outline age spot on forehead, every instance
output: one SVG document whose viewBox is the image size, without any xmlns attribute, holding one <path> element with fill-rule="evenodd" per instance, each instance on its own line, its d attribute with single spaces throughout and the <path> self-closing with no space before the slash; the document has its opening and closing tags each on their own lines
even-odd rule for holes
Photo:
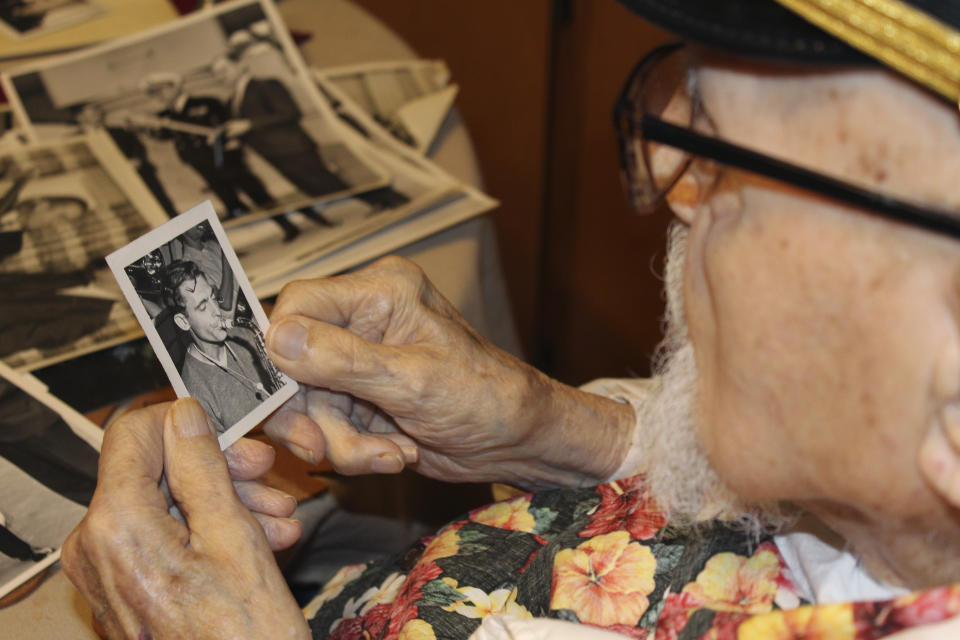
<svg viewBox="0 0 960 640">
<path fill-rule="evenodd" d="M 888 168 L 891 161 L 888 145 L 884 141 L 880 140 L 868 148 L 863 150 L 858 154 L 857 163 L 857 167 L 861 175 L 864 179 L 871 180 L 878 184 L 884 183 L 888 177 Z"/>
<path fill-rule="evenodd" d="M 827 71 L 786 68 L 779 72 L 758 73 L 719 64 L 702 68 L 699 77 L 704 104 L 721 135 L 737 143 L 859 185 L 898 197 L 946 208 L 955 208 L 960 202 L 960 192 L 955 189 L 955 171 L 952 160 L 960 153 L 960 123 L 955 110 L 899 77 L 877 69 L 847 68 Z"/>
</svg>

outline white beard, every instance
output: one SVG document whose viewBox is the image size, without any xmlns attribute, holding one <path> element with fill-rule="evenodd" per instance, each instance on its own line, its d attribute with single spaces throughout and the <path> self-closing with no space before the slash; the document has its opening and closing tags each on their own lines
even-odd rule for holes
<svg viewBox="0 0 960 640">
<path fill-rule="evenodd" d="M 754 534 L 780 527 L 793 520 L 794 515 L 784 513 L 780 505 L 750 503 L 734 494 L 712 468 L 697 439 L 696 401 L 698 376 L 694 350 L 688 336 L 683 306 L 683 276 L 687 245 L 688 228 L 675 222 L 670 228 L 665 273 L 666 306 L 665 335 L 656 352 L 653 365 L 656 387 L 638 410 L 638 418 L 644 430 L 640 468 L 645 470 L 650 490 L 672 524 L 687 526 L 717 518 L 738 523 Z"/>
</svg>

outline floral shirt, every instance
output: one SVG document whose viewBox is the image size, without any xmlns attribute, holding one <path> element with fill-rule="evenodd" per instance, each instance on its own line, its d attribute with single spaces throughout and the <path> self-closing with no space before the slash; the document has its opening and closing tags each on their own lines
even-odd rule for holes
<svg viewBox="0 0 960 640">
<path fill-rule="evenodd" d="M 647 492 L 641 475 L 585 489 L 561 489 L 528 494 L 472 511 L 390 562 L 342 568 L 305 611 L 315 637 L 340 639 L 367 638 L 399 639 L 466 638 L 491 614 L 509 614 L 516 617 L 548 617 L 589 625 L 643 640 L 874 640 L 913 626 L 940 621 L 960 613 L 960 585 L 945 586 L 882 602 L 862 602 L 815 606 L 804 601 L 772 539 L 752 540 L 738 529 L 720 523 L 692 532 L 671 527 Z"/>
</svg>

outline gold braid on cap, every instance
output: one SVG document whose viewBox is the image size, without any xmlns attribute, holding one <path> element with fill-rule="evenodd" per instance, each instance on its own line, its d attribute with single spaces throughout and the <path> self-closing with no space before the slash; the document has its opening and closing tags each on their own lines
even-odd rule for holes
<svg viewBox="0 0 960 640">
<path fill-rule="evenodd" d="M 831 34 L 944 96 L 956 104 L 960 102 L 960 32 L 900 0 L 775 0 L 780 4 Z"/>
</svg>

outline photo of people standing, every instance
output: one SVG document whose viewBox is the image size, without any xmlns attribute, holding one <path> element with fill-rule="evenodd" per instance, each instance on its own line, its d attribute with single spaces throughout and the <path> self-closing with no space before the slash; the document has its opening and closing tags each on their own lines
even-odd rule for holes
<svg viewBox="0 0 960 640">
<path fill-rule="evenodd" d="M 273 216 L 288 239 L 297 235 L 296 228 L 280 214 L 298 210 L 319 226 L 330 224 L 311 207 L 316 203 L 381 187 L 389 183 L 389 176 L 352 148 L 335 116 L 324 103 L 282 27 L 278 27 L 262 2 L 236 3 L 178 23 L 168 28 L 15 71 L 9 82 L 16 108 L 37 138 L 44 139 L 82 130 L 105 129 L 132 163 L 170 217 L 205 199 L 211 199 L 221 220 Z"/>
</svg>

